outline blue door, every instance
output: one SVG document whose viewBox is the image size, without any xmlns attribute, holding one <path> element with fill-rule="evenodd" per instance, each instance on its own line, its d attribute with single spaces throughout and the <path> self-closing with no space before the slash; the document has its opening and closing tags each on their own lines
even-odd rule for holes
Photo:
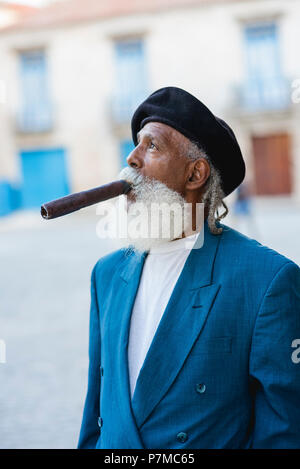
<svg viewBox="0 0 300 469">
<path fill-rule="evenodd" d="M 8 181 L 4 180 L 0 180 L 0 216 L 6 215 L 10 213 L 13 210 L 11 198 L 11 186 Z"/>
<path fill-rule="evenodd" d="M 20 192 L 19 188 L 16 183 L 4 179 L 0 179 L 0 217 L 8 214 L 15 210 L 20 208 L 20 202 L 19 198 L 20 196 Z"/>
<path fill-rule="evenodd" d="M 20 153 L 22 176 L 23 178 L 21 190 L 21 200 L 23 208 L 31 208 L 38 207 L 45 202 L 67 195 L 69 192 L 69 188 L 66 165 L 66 155 L 64 149 L 39 149 L 41 150 L 23 151 Z"/>
<path fill-rule="evenodd" d="M 135 147 L 135 146 L 132 140 L 122 140 L 120 144 L 120 158 L 121 168 L 123 168 L 127 166 L 127 158 L 132 151 Z"/>
</svg>

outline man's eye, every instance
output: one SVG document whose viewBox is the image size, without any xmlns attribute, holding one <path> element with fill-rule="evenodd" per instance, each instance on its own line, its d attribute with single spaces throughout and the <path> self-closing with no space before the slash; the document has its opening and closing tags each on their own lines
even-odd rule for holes
<svg viewBox="0 0 300 469">
<path fill-rule="evenodd" d="M 156 147 L 154 143 L 152 142 L 151 141 L 149 145 L 151 149 L 156 149 Z"/>
</svg>

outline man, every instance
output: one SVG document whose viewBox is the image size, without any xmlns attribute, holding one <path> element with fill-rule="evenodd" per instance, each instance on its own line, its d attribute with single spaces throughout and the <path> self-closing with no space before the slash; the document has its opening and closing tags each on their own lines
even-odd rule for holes
<svg viewBox="0 0 300 469">
<path fill-rule="evenodd" d="M 121 249 L 99 260 L 92 272 L 88 388 L 78 448 L 128 449 L 153 448 L 167 449 L 172 448 L 300 448 L 300 365 L 295 358 L 295 345 L 300 337 L 300 270 L 296 263 L 219 222 L 228 213 L 223 198 L 232 192 L 244 180 L 245 168 L 240 148 L 232 131 L 226 123 L 216 117 L 199 101 L 184 90 L 168 87 L 156 91 L 139 106 L 132 119 L 132 132 L 135 148 L 128 158 L 128 167 L 121 175 L 135 173 L 137 180 L 136 189 L 128 194 L 130 212 L 137 202 L 159 199 L 178 203 L 205 204 L 205 221 L 200 233 L 204 234 L 204 244 L 193 249 L 185 244 L 188 239 L 196 244 L 200 234 L 190 233 L 180 239 L 173 223 L 173 234 L 167 239 L 130 239 L 131 249 Z M 219 216 L 219 206 L 225 207 L 225 212 Z"/>
</svg>

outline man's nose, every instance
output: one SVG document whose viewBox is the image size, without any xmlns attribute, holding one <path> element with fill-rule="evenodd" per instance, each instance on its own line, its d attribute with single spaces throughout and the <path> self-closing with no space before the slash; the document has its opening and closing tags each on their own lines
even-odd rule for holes
<svg viewBox="0 0 300 469">
<path fill-rule="evenodd" d="M 127 164 L 132 167 L 135 168 L 141 168 L 142 166 L 142 158 L 140 152 L 137 147 L 130 153 L 130 154 L 127 158 Z"/>
</svg>

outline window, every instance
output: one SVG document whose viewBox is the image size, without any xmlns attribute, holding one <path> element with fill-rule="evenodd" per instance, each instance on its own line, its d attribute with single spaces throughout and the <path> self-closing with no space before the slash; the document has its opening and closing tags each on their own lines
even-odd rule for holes
<svg viewBox="0 0 300 469">
<path fill-rule="evenodd" d="M 51 119 L 50 98 L 49 100 L 47 77 L 47 68 L 46 59 L 44 51 L 29 51 L 20 53 L 21 83 L 21 110 L 19 118 L 19 127 L 22 132 L 42 132 L 50 129 L 52 124 Z"/>
<path fill-rule="evenodd" d="M 243 104 L 248 109 L 277 109 L 286 107 L 288 98 L 288 87 L 282 75 L 280 64 L 280 60 L 278 34 L 277 25 L 274 23 L 261 23 L 246 26 L 245 31 L 247 74 L 246 84 L 243 95 Z"/>
<path fill-rule="evenodd" d="M 145 62 L 144 44 L 142 40 L 137 39 L 117 41 L 115 44 L 115 62 L 116 66 L 114 98 L 113 103 L 113 111 L 114 119 L 119 122 L 129 121 L 136 108 L 147 96 L 147 82 Z"/>
</svg>

